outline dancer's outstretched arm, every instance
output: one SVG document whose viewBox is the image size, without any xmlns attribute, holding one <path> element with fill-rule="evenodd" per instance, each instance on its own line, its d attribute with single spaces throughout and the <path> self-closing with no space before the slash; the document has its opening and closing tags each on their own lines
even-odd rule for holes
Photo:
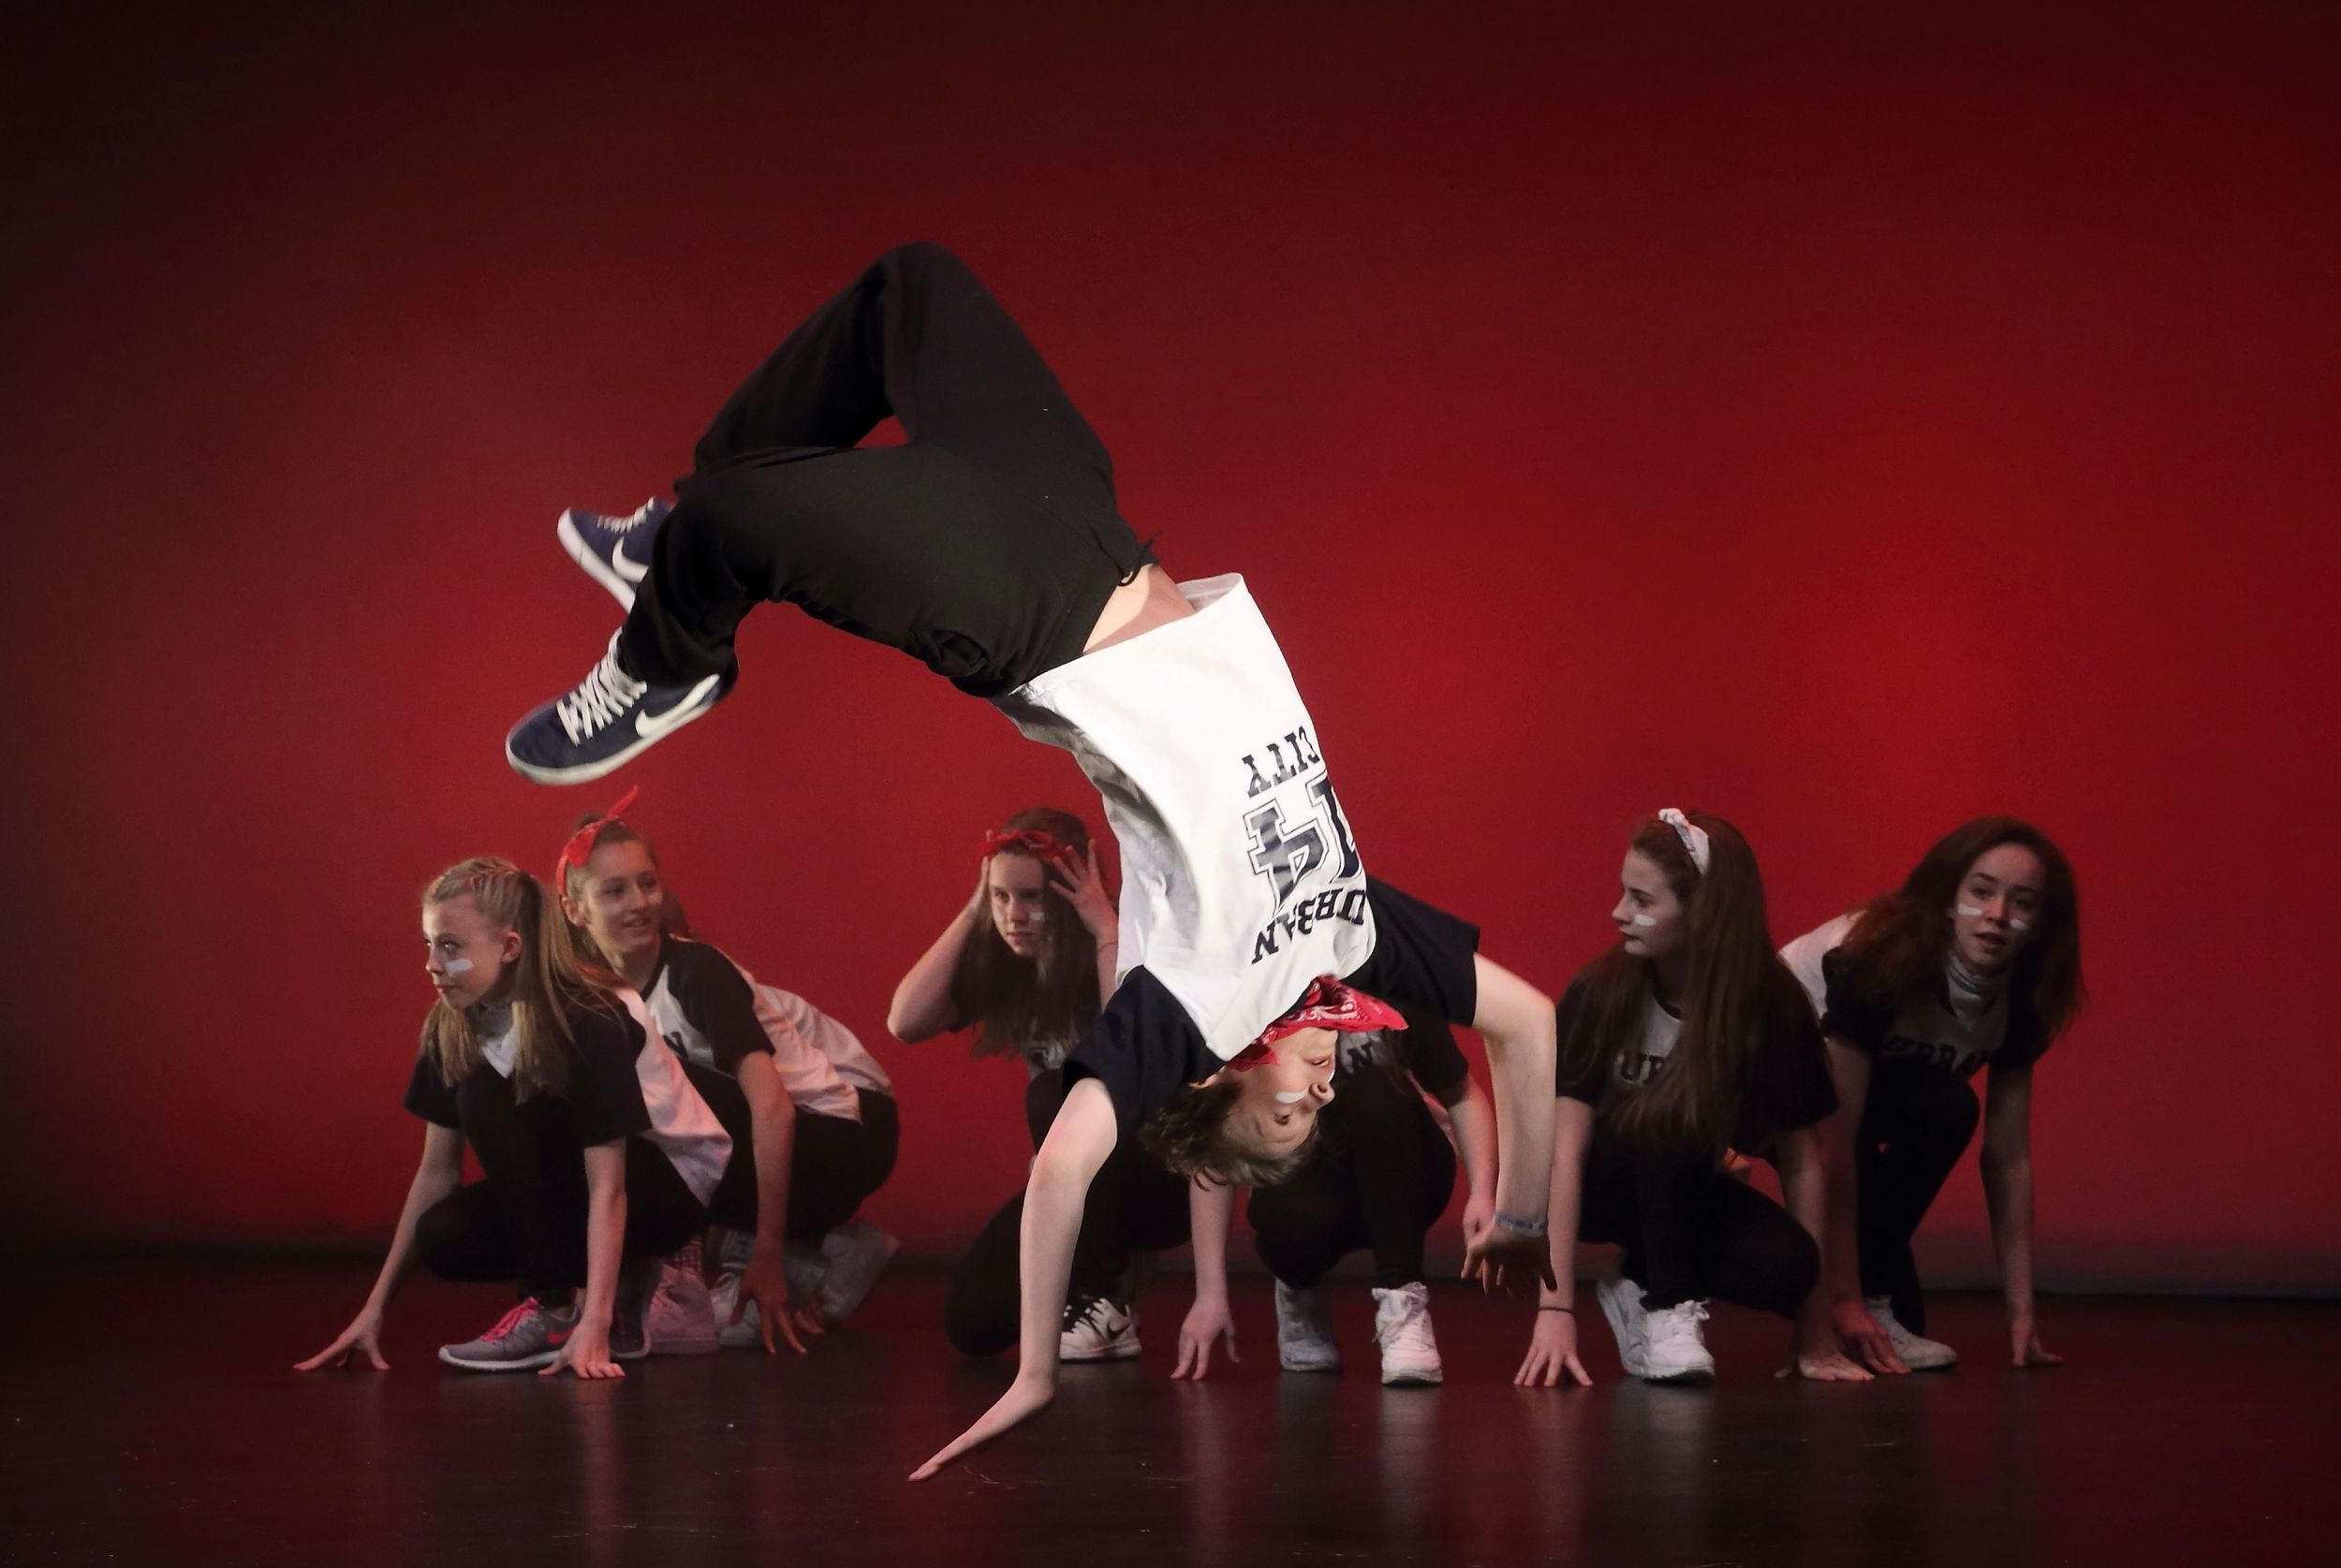
<svg viewBox="0 0 2341 1568">
<path fill-rule="evenodd" d="M 1031 1167 L 1021 1229 L 1021 1326 L 1019 1370 L 1009 1387 L 976 1423 L 910 1474 L 911 1481 L 928 1479 L 959 1456 L 1006 1431 L 1048 1404 L 1056 1386 L 1062 1314 L 1088 1187 L 1116 1145 L 1117 1132 L 1115 1113 L 1105 1086 L 1093 1077 L 1074 1083 Z"/>
<path fill-rule="evenodd" d="M 1479 1002 L 1472 1024 L 1486 1047 L 1494 1089 L 1498 1150 L 1496 1224 L 1466 1247 L 1463 1275 L 1479 1280 L 1486 1289 L 1527 1293 L 1555 1281 L 1544 1230 L 1552 1166 L 1555 1068 L 1555 1012 L 1552 999 L 1486 958 L 1474 956 Z"/>
</svg>

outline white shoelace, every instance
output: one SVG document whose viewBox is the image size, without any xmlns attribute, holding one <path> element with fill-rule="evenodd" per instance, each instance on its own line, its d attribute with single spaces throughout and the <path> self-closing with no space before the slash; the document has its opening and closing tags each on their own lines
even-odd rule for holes
<svg viewBox="0 0 2341 1568">
<path fill-rule="evenodd" d="M 1399 1303 L 1398 1311 L 1389 1316 L 1385 1346 L 1390 1351 L 1420 1355 L 1436 1355 L 1435 1342 L 1430 1332 L 1427 1302 L 1417 1298 L 1409 1292 L 1392 1291 L 1384 1299 Z"/>
<path fill-rule="evenodd" d="M 617 664 L 615 639 L 604 657 L 572 694 L 556 701 L 555 712 L 571 744 L 580 743 L 614 722 L 648 689 L 647 684 L 627 675 Z"/>
</svg>

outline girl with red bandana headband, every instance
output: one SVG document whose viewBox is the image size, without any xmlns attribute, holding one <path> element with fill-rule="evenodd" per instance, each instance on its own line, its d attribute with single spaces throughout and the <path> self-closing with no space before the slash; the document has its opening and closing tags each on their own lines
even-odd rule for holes
<svg viewBox="0 0 2341 1568">
<path fill-rule="evenodd" d="M 1551 1000 L 1477 953 L 1478 931 L 1368 876 L 1311 718 L 1259 605 L 1237 575 L 1174 581 L 1119 512 L 1110 455 L 1019 327 L 954 256 L 926 243 L 891 251 L 802 324 L 730 398 L 699 441 L 672 508 L 655 502 L 626 520 L 566 512 L 558 531 L 571 557 L 631 608 L 604 654 L 573 691 L 531 711 L 507 735 L 506 758 L 525 777 L 553 784 L 596 778 L 708 711 L 735 683 L 738 624 L 761 602 L 782 602 L 909 655 L 998 709 L 1028 737 L 1067 751 L 1099 789 L 1122 862 L 1115 984 L 1102 1014 L 1066 1064 L 1070 1087 L 1029 1178 L 1023 1228 L 1020 1373 L 1008 1394 L 920 1475 L 1037 1411 L 1053 1397 L 1060 1315 L 1086 1188 L 1118 1143 L 1161 1106 L 1188 1098 L 1211 1136 L 1179 1144 L 1202 1170 L 1248 1184 L 1278 1178 L 1303 1156 L 1331 1077 L 1312 1049 L 1235 1082 L 1225 1067 L 1324 974 L 1477 1030 L 1490 1053 L 1501 1132 L 1497 1222 L 1467 1249 L 1467 1267 L 1488 1283 L 1517 1289 L 1549 1269 L 1542 1235 L 1552 1122 Z M 908 439 L 893 447 L 858 446 L 890 414 Z"/>
<path fill-rule="evenodd" d="M 1246 1209 L 1259 1255 L 1274 1276 L 1278 1363 L 1290 1372 L 1334 1371 L 1342 1362 L 1332 1330 L 1326 1277 L 1343 1255 L 1362 1247 L 1373 1256 L 1376 1338 L 1385 1385 L 1436 1385 L 1444 1376 L 1429 1313 L 1424 1258 L 1426 1233 L 1449 1203 L 1460 1153 L 1469 1183 L 1462 1227 L 1467 1241 L 1494 1223 L 1494 1114 L 1444 1021 L 1422 1014 L 1411 1018 L 1334 981 L 1313 987 L 1299 1014 L 1269 1031 L 1268 1048 L 1308 1023 L 1335 1029 L 1335 1099 L 1321 1114 L 1315 1156 L 1287 1181 L 1252 1191 Z M 1231 1185 L 1200 1180 L 1193 1185 L 1197 1297 L 1182 1330 L 1176 1377 L 1204 1377 L 1217 1340 L 1235 1343 L 1226 1288 L 1225 1249 L 1235 1200 Z M 1455 1144 L 1428 1108 L 1427 1095 L 1446 1107 Z"/>
<path fill-rule="evenodd" d="M 555 891 L 577 936 L 639 995 L 657 1032 L 733 1138 L 735 1154 L 710 1203 L 714 1258 L 693 1246 L 670 1262 L 650 1294 L 643 1320 L 653 1354 L 714 1350 L 717 1343 L 804 1351 L 803 1336 L 853 1314 L 899 1244 L 854 1214 L 892 1171 L 900 1135 L 896 1106 L 882 1072 L 844 1028 L 793 994 L 759 985 L 723 950 L 691 936 L 649 841 L 625 817 L 633 791 L 607 813 L 582 821 L 558 859 Z M 704 1281 L 703 1260 L 715 1264 L 713 1295 Z"/>
<path fill-rule="evenodd" d="M 1020 813 L 984 838 L 975 893 L 899 984 L 889 1014 L 889 1030 L 908 1043 L 967 1028 L 979 1054 L 1016 1055 L 1027 1071 L 1025 1116 L 1037 1150 L 1067 1095 L 1065 1059 L 1097 1016 L 1113 982 L 1117 920 L 1086 825 L 1070 813 L 1037 807 Z M 1185 1182 L 1130 1141 L 1117 1147 L 1091 1185 L 1074 1256 L 1059 1344 L 1061 1360 L 1120 1360 L 1138 1355 L 1137 1275 L 1155 1252 L 1185 1243 L 1189 1230 Z M 1019 1194 L 991 1219 L 955 1273 L 945 1307 L 946 1335 L 963 1355 L 988 1357 L 1017 1342 L 1019 1243 L 1023 1200 Z"/>
</svg>

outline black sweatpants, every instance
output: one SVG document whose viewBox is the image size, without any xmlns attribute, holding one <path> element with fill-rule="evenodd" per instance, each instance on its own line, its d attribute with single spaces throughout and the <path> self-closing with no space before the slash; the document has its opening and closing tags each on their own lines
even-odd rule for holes
<svg viewBox="0 0 2341 1568">
<path fill-rule="evenodd" d="M 1980 1119 L 1979 1099 L 1969 1082 L 1913 1062 L 1881 1061 L 1874 1064 L 1856 1145 L 1857 1225 L 1862 1294 L 1890 1297 L 1896 1318 L 1914 1332 L 1924 1333 L 1925 1305 L 1912 1248 L 1914 1235 L 1940 1188 L 1972 1139 Z"/>
<path fill-rule="evenodd" d="M 1425 1234 L 1449 1203 L 1457 1172 L 1456 1153 L 1409 1078 L 1370 1064 L 1343 1077 L 1333 1100 L 1319 1115 L 1317 1150 L 1310 1160 L 1282 1184 L 1252 1191 L 1246 1208 L 1258 1253 L 1275 1278 L 1296 1290 L 1320 1283 L 1344 1254 L 1364 1247 L 1373 1253 L 1375 1285 L 1391 1289 L 1425 1279 Z"/>
<path fill-rule="evenodd" d="M 1778 1203 L 1705 1161 L 1642 1150 L 1597 1120 L 1586 1156 L 1581 1197 L 1580 1238 L 1624 1246 L 1623 1272 L 1643 1289 L 1645 1307 L 1655 1311 L 1694 1300 L 1718 1299 L 1792 1317 L 1818 1280 L 1821 1259 L 1816 1240 Z"/>
<path fill-rule="evenodd" d="M 786 1235 L 790 1240 L 815 1240 L 853 1217 L 861 1204 L 885 1182 L 895 1164 L 899 1140 L 899 1114 L 893 1097 L 857 1089 L 862 1117 L 859 1121 L 798 1109 L 795 1121 Z M 686 1074 L 732 1138 L 732 1155 L 707 1208 L 712 1221 L 743 1231 L 754 1231 L 759 1218 L 752 1113 L 736 1077 L 687 1062 Z"/>
<path fill-rule="evenodd" d="M 446 1279 L 467 1282 L 518 1281 L 520 1293 L 552 1304 L 564 1302 L 586 1282 L 588 1196 L 581 1142 L 568 1104 L 543 1094 L 517 1103 L 510 1080 L 499 1073 L 477 1070 L 456 1088 L 461 1128 L 483 1168 L 484 1180 L 467 1184 L 425 1211 L 417 1222 L 416 1248 L 424 1265 Z M 626 1210 L 623 1254 L 628 1258 L 667 1255 L 688 1242 L 704 1226 L 706 1212 L 666 1154 L 640 1136 L 625 1139 Z"/>
<path fill-rule="evenodd" d="M 931 243 L 891 250 L 799 327 L 736 391 L 696 447 L 693 473 L 676 482 L 677 504 L 657 533 L 651 571 L 621 636 L 624 663 L 654 682 L 690 681 L 729 667 L 737 623 L 758 602 L 790 602 L 826 623 L 911 654 L 972 694 L 992 697 L 1079 655 L 1109 595 L 1152 558 L 1117 511 L 1110 456 L 1016 323 L 953 255 Z M 854 447 L 891 413 L 909 438 L 904 447 Z"/>
<path fill-rule="evenodd" d="M 1141 1149 L 1134 1137 L 1122 1137 L 1088 1189 L 1068 1285 L 1068 1296 L 1077 1298 L 1112 1295 L 1135 1251 L 1160 1251 L 1185 1243 L 1190 1228 L 1185 1181 Z M 1019 1340 L 1021 1224 L 1024 1197 L 1020 1192 L 989 1221 L 953 1274 L 944 1309 L 946 1337 L 964 1356 L 990 1356 L 1014 1347 Z M 1067 1086 L 1060 1069 L 1038 1074 L 1028 1085 L 1025 1109 L 1034 1146 L 1038 1149 L 1066 1097 Z"/>
</svg>

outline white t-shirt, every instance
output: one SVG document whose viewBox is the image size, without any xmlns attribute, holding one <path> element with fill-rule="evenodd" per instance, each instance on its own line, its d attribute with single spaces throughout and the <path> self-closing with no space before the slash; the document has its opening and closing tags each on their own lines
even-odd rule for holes
<svg viewBox="0 0 2341 1568">
<path fill-rule="evenodd" d="M 777 1048 L 783 1032 L 791 1032 L 812 1048 L 847 1086 L 891 1096 L 893 1092 L 890 1076 L 850 1030 L 795 993 L 758 982 L 743 970 L 756 994 L 756 1016 Z"/>
<path fill-rule="evenodd" d="M 1827 1011 L 1827 986 L 1823 972 L 1823 960 L 1829 952 L 1843 945 L 1859 918 L 1858 912 L 1841 915 L 1787 944 L 1780 950 L 1780 957 L 1807 994 L 1818 1018 Z"/>
<path fill-rule="evenodd" d="M 652 1125 L 645 1136 L 668 1155 L 696 1198 L 705 1204 L 719 1183 L 731 1153 L 731 1140 L 715 1115 L 690 1082 L 678 1058 L 664 1044 L 655 1021 L 640 995 L 627 989 L 617 995 L 644 1032 L 645 1041 L 636 1059 L 636 1071 Z"/>
<path fill-rule="evenodd" d="M 1240 576 L 1230 574 L 1179 584 L 1197 613 L 1057 667 L 996 700 L 1026 737 L 1067 751 L 1099 791 L 1122 856 L 1118 972 L 1142 965 L 1184 1007 L 1212 1053 L 1224 1061 L 1241 1052 L 1321 975 L 1349 975 L 1374 952 L 1375 929 L 1362 860 L 1287 663 Z"/>
<path fill-rule="evenodd" d="M 785 1008 L 768 1006 L 750 975 L 711 945 L 670 937 L 662 945 L 660 964 L 643 999 L 655 1031 L 672 1051 L 702 1067 L 736 1076 L 740 1056 L 767 1048 L 786 1092 L 798 1110 L 859 1121 L 860 1098 L 832 1063 L 794 1023 Z"/>
</svg>

